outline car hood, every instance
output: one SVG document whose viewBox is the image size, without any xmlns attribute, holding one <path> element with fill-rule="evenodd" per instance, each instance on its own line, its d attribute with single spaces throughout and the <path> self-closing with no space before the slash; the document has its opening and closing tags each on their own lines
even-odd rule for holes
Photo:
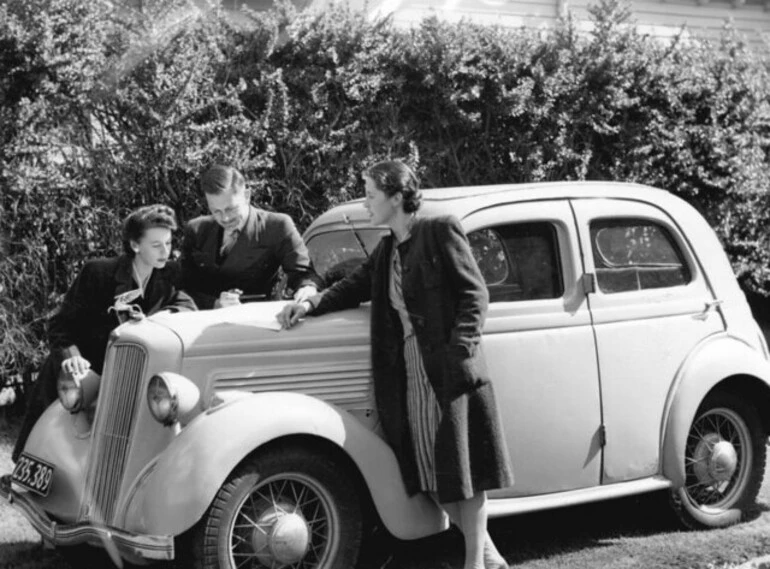
<svg viewBox="0 0 770 569">
<path fill-rule="evenodd" d="M 239 354 L 291 349 L 334 347 L 369 343 L 369 305 L 316 317 L 307 317 L 289 330 L 281 330 L 275 317 L 287 303 L 287 301 L 249 303 L 228 308 L 176 313 L 160 312 L 149 318 L 154 322 L 168 328 L 180 338 L 185 358 L 203 356 L 226 356 L 230 354 Z"/>
</svg>

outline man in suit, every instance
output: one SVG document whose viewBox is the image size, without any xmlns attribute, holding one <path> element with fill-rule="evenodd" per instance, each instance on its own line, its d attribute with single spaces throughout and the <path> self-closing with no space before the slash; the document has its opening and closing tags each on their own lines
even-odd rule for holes
<svg viewBox="0 0 770 569">
<path fill-rule="evenodd" d="M 306 246 L 289 216 L 265 211 L 250 205 L 250 192 L 246 187 L 244 178 L 239 171 L 229 166 L 215 165 L 202 175 L 201 186 L 210 214 L 193 219 L 186 225 L 182 250 L 183 288 L 202 310 L 240 303 L 239 296 L 268 296 L 275 282 L 278 269 L 282 267 L 287 276 L 287 287 L 294 292 L 294 299 L 300 301 L 315 295 L 320 280 L 313 270 Z"/>
</svg>

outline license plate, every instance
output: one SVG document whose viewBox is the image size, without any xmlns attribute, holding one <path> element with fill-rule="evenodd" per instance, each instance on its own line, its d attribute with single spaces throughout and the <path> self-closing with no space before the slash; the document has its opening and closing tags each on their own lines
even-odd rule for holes
<svg viewBox="0 0 770 569">
<path fill-rule="evenodd" d="M 28 454 L 22 453 L 17 462 L 12 474 L 12 478 L 13 482 L 33 492 L 42 496 L 47 496 L 50 488 L 54 470 L 54 466 Z"/>
</svg>

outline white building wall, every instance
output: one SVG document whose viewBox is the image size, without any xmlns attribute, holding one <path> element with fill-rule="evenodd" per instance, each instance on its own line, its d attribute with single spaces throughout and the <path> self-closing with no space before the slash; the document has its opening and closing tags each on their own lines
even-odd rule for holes
<svg viewBox="0 0 770 569">
<path fill-rule="evenodd" d="M 436 14 L 445 19 L 454 21 L 465 18 L 478 22 L 499 24 L 512 27 L 526 26 L 532 28 L 548 27 L 554 25 L 560 14 L 570 12 L 580 21 L 588 23 L 591 19 L 588 10 L 591 0 L 372 0 L 366 5 L 372 14 L 392 14 L 398 23 L 413 23 L 430 14 Z M 727 0 L 702 0 L 701 5 L 695 0 L 634 0 L 632 4 L 632 18 L 642 31 L 658 37 L 668 37 L 678 33 L 682 26 L 686 26 L 689 35 L 714 37 L 720 33 L 728 19 L 732 21 L 734 27 L 754 44 L 761 44 L 764 37 L 770 37 L 770 0 L 751 0 L 741 5 L 734 5 Z M 316 5 L 327 0 L 316 0 Z M 747 0 L 735 0 L 737 4 Z"/>
<path fill-rule="evenodd" d="M 633 17 L 642 30 L 657 36 L 669 36 L 677 33 L 682 26 L 686 26 L 689 33 L 694 36 L 709 37 L 718 36 L 728 20 L 732 20 L 732 25 L 752 43 L 761 43 L 763 35 L 770 34 L 770 11 L 763 4 L 751 3 L 735 6 L 726 0 L 715 0 L 699 3 L 695 0 L 633 0 L 632 5 Z M 588 6 L 592 3 L 588 0 L 566 0 L 568 8 L 580 20 L 589 20 Z"/>
</svg>

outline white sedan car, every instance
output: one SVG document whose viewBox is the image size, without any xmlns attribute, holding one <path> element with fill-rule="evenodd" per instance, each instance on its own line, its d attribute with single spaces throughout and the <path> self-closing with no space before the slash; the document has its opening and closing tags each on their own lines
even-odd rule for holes
<svg viewBox="0 0 770 569">
<path fill-rule="evenodd" d="M 680 518 L 691 527 L 718 527 L 738 522 L 754 502 L 763 477 L 770 420 L 770 368 L 767 346 L 712 229 L 692 207 L 667 192 L 637 185 L 597 182 L 426 189 L 422 215 L 453 213 L 461 220 L 491 295 L 483 340 L 515 473 L 515 486 L 490 493 L 489 515 L 500 516 L 668 489 Z M 184 557 L 198 569 L 234 569 L 241 567 L 338 569 L 354 566 L 370 512 L 398 539 L 416 539 L 445 529 L 447 520 L 429 499 L 406 494 L 393 452 L 382 439 L 371 391 L 368 306 L 308 319 L 290 333 L 277 331 L 274 317 L 283 303 L 266 302 L 195 313 L 156 316 L 117 328 L 111 340 L 97 398 L 84 389 L 80 405 L 54 403 L 39 420 L 13 473 L 3 476 L 0 492 L 22 511 L 47 541 L 61 548 L 89 542 L 133 562 Z M 331 283 L 359 264 L 382 236 L 383 228 L 371 227 L 360 199 L 337 207 L 319 217 L 304 234 L 316 268 Z"/>
</svg>

